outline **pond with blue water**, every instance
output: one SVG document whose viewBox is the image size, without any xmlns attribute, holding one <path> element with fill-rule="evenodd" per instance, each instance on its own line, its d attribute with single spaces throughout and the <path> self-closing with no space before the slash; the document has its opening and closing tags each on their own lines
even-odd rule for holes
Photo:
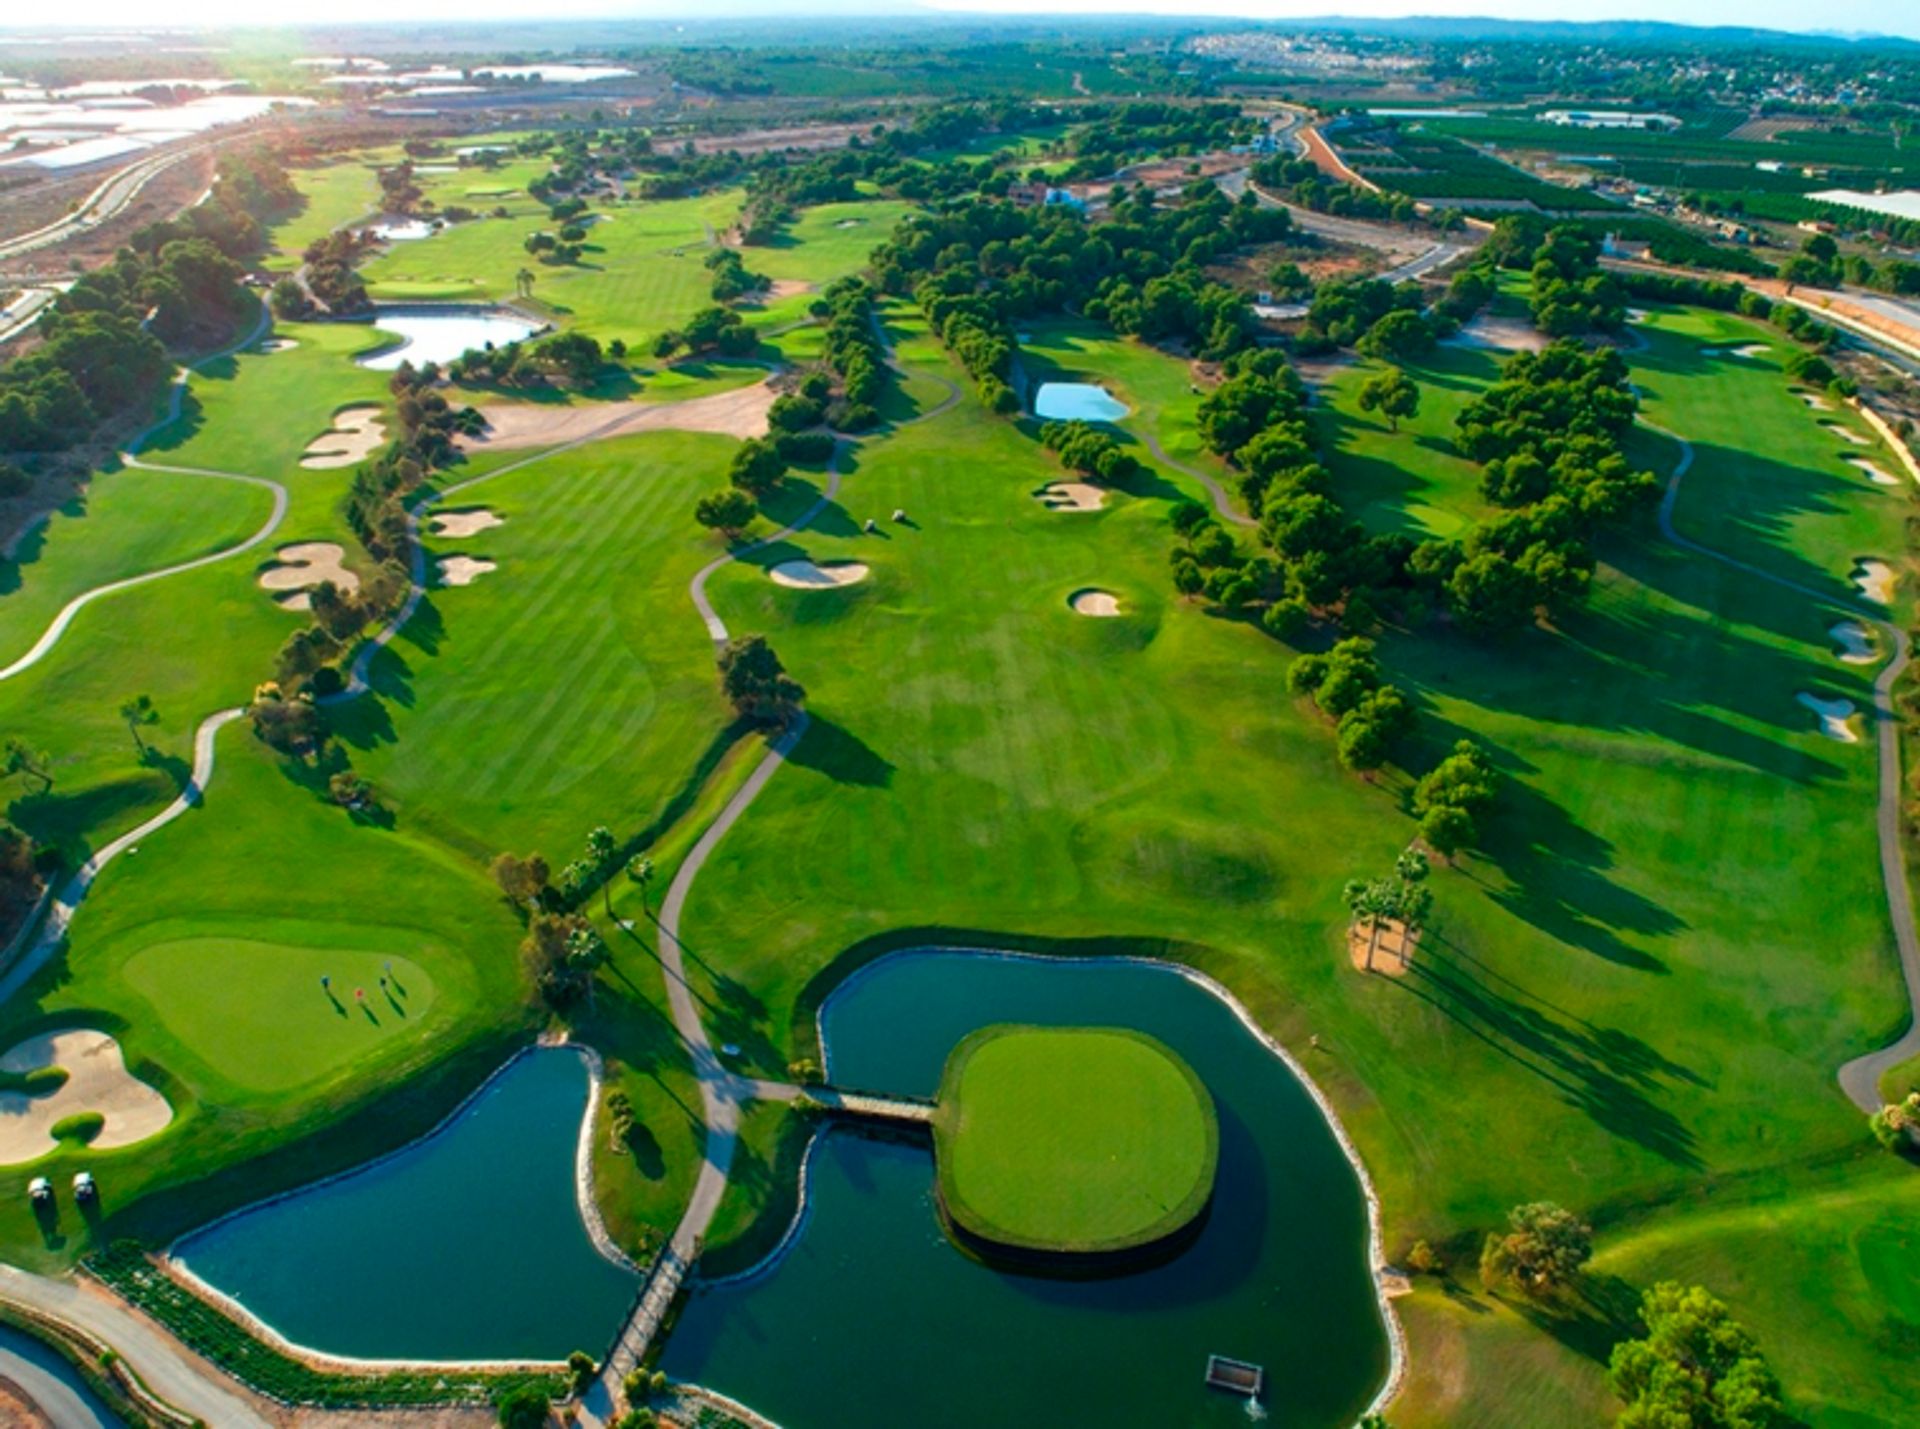
<svg viewBox="0 0 1920 1429">
<path fill-rule="evenodd" d="M 1046 382 L 1039 385 L 1034 396 L 1034 414 L 1045 420 L 1103 422 L 1114 422 L 1128 415 L 1130 409 L 1097 384 L 1074 382 Z"/>
</svg>

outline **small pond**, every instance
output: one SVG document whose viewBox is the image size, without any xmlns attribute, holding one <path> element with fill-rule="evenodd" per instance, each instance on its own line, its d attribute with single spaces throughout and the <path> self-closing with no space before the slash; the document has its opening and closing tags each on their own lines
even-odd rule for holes
<svg viewBox="0 0 1920 1429">
<path fill-rule="evenodd" d="M 1034 414 L 1045 420 L 1104 422 L 1112 422 L 1128 415 L 1130 409 L 1097 384 L 1070 382 L 1049 382 L 1040 384 L 1034 396 Z"/>
<path fill-rule="evenodd" d="M 1161 1039 L 1188 1061 L 1212 1091 L 1220 1117 L 1220 1157 L 1214 1205 L 1196 1242 L 1168 1264 L 1095 1281 L 1046 1279 L 990 1267 L 962 1255 L 943 1234 L 933 1202 L 931 1151 L 839 1129 L 813 1145 L 807 1213 L 786 1252 L 756 1275 L 696 1289 L 664 1351 L 664 1369 L 739 1399 L 790 1429 L 879 1429 L 883 1426 L 1245 1425 L 1246 1402 L 1203 1387 L 1207 1355 L 1219 1353 L 1266 1367 L 1265 1409 L 1276 1424 L 1347 1429 L 1367 1406 L 1388 1372 L 1389 1350 L 1370 1272 L 1366 1207 L 1357 1176 L 1307 1089 L 1219 997 L 1170 969 L 1146 963 L 1014 959 L 941 951 L 886 958 L 829 998 L 823 1025 L 833 1081 L 853 1087 L 931 1095 L 950 1049 L 971 1030 L 995 1022 L 1133 1027 Z"/>
<path fill-rule="evenodd" d="M 432 236 L 437 230 L 436 224 L 420 219 L 393 219 L 372 225 L 366 230 L 379 240 L 388 242 L 421 240 Z"/>
<path fill-rule="evenodd" d="M 228 1218 L 182 1239 L 172 1251 L 174 1259 L 297 1344 L 335 1354 L 391 1359 L 562 1359 L 575 1348 L 600 1355 L 630 1305 L 637 1279 L 596 1251 L 582 1221 L 575 1186 L 575 1157 L 590 1085 L 584 1057 L 574 1050 L 544 1047 L 517 1057 L 441 1130 L 384 1161 Z"/>
<path fill-rule="evenodd" d="M 396 345 L 357 360 L 362 367 L 384 371 L 397 369 L 404 360 L 418 367 L 427 362 L 446 363 L 468 351 L 523 340 L 540 330 L 538 323 L 499 308 L 444 306 L 382 306 L 375 311 L 374 324 L 379 330 L 402 340 Z"/>
</svg>

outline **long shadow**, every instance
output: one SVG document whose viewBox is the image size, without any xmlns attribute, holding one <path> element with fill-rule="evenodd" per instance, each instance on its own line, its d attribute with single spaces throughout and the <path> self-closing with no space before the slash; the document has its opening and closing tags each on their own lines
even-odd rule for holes
<svg viewBox="0 0 1920 1429">
<path fill-rule="evenodd" d="M 816 712 L 811 717 L 806 734 L 788 757 L 788 763 L 820 773 L 838 782 L 872 787 L 886 787 L 891 784 L 895 766 L 845 727 Z"/>
</svg>

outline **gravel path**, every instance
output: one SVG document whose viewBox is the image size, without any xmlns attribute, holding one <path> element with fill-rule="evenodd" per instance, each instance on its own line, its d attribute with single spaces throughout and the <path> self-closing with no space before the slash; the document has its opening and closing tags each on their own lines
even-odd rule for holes
<svg viewBox="0 0 1920 1429">
<path fill-rule="evenodd" d="M 1904 1035 L 1889 1046 L 1846 1062 L 1837 1073 L 1842 1090 L 1863 1112 L 1877 1111 L 1883 1102 L 1877 1086 L 1883 1072 L 1920 1054 L 1920 946 L 1901 845 L 1901 766 L 1898 725 L 1891 692 L 1910 662 L 1911 646 L 1905 629 L 1868 608 L 1840 599 L 1711 548 L 1678 533 L 1672 521 L 1682 479 L 1694 461 L 1693 445 L 1676 433 L 1643 421 L 1643 425 L 1678 443 L 1682 453 L 1669 478 L 1658 512 L 1660 531 L 1675 546 L 1824 604 L 1844 609 L 1879 631 L 1894 654 L 1873 683 L 1880 782 L 1876 818 L 1883 883 L 1909 1002 L 1911 1023 Z"/>
</svg>

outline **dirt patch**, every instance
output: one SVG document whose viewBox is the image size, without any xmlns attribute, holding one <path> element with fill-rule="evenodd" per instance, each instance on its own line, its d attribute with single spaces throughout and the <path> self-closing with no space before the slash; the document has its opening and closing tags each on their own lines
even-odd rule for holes
<svg viewBox="0 0 1920 1429">
<path fill-rule="evenodd" d="M 1068 599 L 1069 607 L 1079 615 L 1097 618 L 1118 617 L 1123 613 L 1117 596 L 1107 591 L 1089 588 L 1074 592 Z"/>
<path fill-rule="evenodd" d="M 376 405 L 358 405 L 341 409 L 333 415 L 330 428 L 308 444 L 300 465 L 309 469 L 335 469 L 359 463 L 376 451 L 385 439 L 380 407 Z"/>
<path fill-rule="evenodd" d="M 813 290 L 813 284 L 802 280 L 784 279 L 774 279 L 765 296 L 770 300 L 777 300 L 807 293 Z"/>
<path fill-rule="evenodd" d="M 776 584 L 796 589 L 822 589 L 851 585 L 863 581 L 869 575 L 869 566 L 858 562 L 839 562 L 821 566 L 810 560 L 801 559 L 779 563 L 769 568 L 767 574 Z"/>
<path fill-rule="evenodd" d="M 497 564 L 492 560 L 461 555 L 455 555 L 438 559 L 436 563 L 438 581 L 441 586 L 457 587 L 470 585 L 481 576 L 497 569 Z"/>
<path fill-rule="evenodd" d="M 1097 511 L 1104 506 L 1106 492 L 1101 488 L 1087 483 L 1065 481 L 1050 483 L 1033 494 L 1049 510 L 1067 512 Z"/>
<path fill-rule="evenodd" d="M 629 402 L 590 404 L 499 404 L 480 409 L 487 428 L 478 436 L 458 438 L 462 450 L 509 450 L 611 438 L 651 430 L 674 430 L 720 434 L 744 439 L 763 436 L 769 431 L 767 414 L 778 394 L 765 382 L 745 388 L 679 402 L 659 403 Z"/>
<path fill-rule="evenodd" d="M 1547 346 L 1548 338 L 1524 319 L 1496 316 L 1482 313 L 1463 325 L 1450 341 L 1458 345 L 1507 352 L 1539 352 Z"/>
<path fill-rule="evenodd" d="M 1851 579 L 1865 597 L 1885 606 L 1891 602 L 1895 575 L 1886 563 L 1875 559 L 1863 558 L 1857 561 Z"/>
<path fill-rule="evenodd" d="M 19 1429 L 55 1429 L 51 1420 L 42 1413 L 36 1401 L 32 1399 L 22 1387 L 9 1378 L 0 1375 L 0 1423 Z"/>
<path fill-rule="evenodd" d="M 434 513 L 430 518 L 430 533 L 436 536 L 463 539 L 504 524 L 503 519 L 487 508 L 472 508 Z"/>
<path fill-rule="evenodd" d="M 329 542 L 305 542 L 287 545 L 276 550 L 276 563 L 262 570 L 258 578 L 261 587 L 276 594 L 279 603 L 289 609 L 303 611 L 312 609 L 308 590 L 328 581 L 344 592 L 356 592 L 359 587 L 359 578 L 342 564 L 346 553 L 341 545 Z"/>
<path fill-rule="evenodd" d="M 1838 742 L 1857 743 L 1859 738 L 1851 723 L 1856 707 L 1851 701 L 1840 699 L 1827 700 L 1803 691 L 1796 694 L 1796 700 L 1818 716 L 1821 735 Z"/>
<path fill-rule="evenodd" d="M 43 1033 L 15 1045 L 0 1060 L 0 1070 L 18 1074 L 56 1066 L 69 1073 L 65 1082 L 53 1092 L 38 1096 L 20 1092 L 0 1092 L 0 1164 L 15 1165 L 34 1160 L 59 1146 L 50 1129 L 65 1118 L 88 1112 L 100 1114 L 105 1120 L 88 1145 L 101 1150 L 134 1144 L 157 1134 L 171 1122 L 174 1113 L 163 1095 L 128 1071 L 117 1040 L 93 1028 Z"/>
<path fill-rule="evenodd" d="M 1419 941 L 1417 932 L 1410 937 L 1403 923 L 1389 919 L 1380 921 L 1376 927 L 1361 923 L 1351 924 L 1348 929 L 1347 940 L 1351 963 L 1355 969 L 1396 977 L 1404 976 L 1408 972 Z"/>
</svg>

